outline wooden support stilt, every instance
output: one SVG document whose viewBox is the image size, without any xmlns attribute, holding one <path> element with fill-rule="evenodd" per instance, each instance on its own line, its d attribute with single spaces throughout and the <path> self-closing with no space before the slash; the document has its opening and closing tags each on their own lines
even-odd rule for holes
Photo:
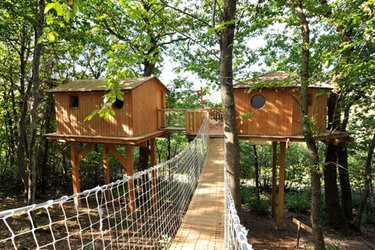
<svg viewBox="0 0 375 250">
<path fill-rule="evenodd" d="M 156 210 L 157 206 L 157 170 L 152 170 L 152 205 L 154 210 Z M 156 165 L 157 164 L 156 159 L 156 145 L 155 138 L 154 138 L 150 140 L 151 144 L 151 153 L 150 151 L 151 157 L 150 155 L 151 161 L 151 165 L 152 167 Z"/>
<path fill-rule="evenodd" d="M 110 178 L 109 171 L 110 173 L 109 166 L 109 148 L 107 144 L 103 144 L 103 164 L 104 178 L 104 182 L 105 184 L 109 184 L 110 182 Z M 106 190 L 106 195 L 107 201 L 110 200 L 111 195 L 110 190 Z"/>
<path fill-rule="evenodd" d="M 128 176 L 133 176 L 134 174 L 133 157 L 133 153 L 132 146 L 128 144 L 126 146 L 126 169 Z M 129 180 L 128 189 L 129 187 L 129 208 L 131 211 L 135 210 L 135 201 L 134 186 L 134 182 L 131 178 L 131 180 Z"/>
<path fill-rule="evenodd" d="M 79 193 L 80 191 L 80 182 L 79 163 L 77 155 L 77 147 L 76 143 L 72 142 L 71 144 L 70 142 L 70 154 L 72 170 L 72 180 L 73 190 L 73 194 Z M 75 197 L 74 200 L 75 205 L 77 206 L 79 205 L 79 201 L 78 197 Z"/>
<path fill-rule="evenodd" d="M 103 145 L 103 164 L 104 178 L 104 182 L 105 184 L 109 184 L 110 183 L 109 168 L 109 150 L 108 145 L 104 144 Z"/>
<path fill-rule="evenodd" d="M 277 225 L 277 229 L 281 229 L 283 222 L 283 213 L 284 197 L 285 177 L 285 160 L 286 146 L 286 142 L 280 142 L 280 165 L 279 182 L 279 186 L 278 205 L 278 210 Z"/>
<path fill-rule="evenodd" d="M 273 154 L 272 163 L 272 184 L 271 203 L 271 214 L 272 218 L 275 218 L 276 197 L 276 185 L 277 173 L 276 169 L 277 161 L 276 156 L 277 158 L 277 142 L 272 142 L 272 150 Z"/>
</svg>

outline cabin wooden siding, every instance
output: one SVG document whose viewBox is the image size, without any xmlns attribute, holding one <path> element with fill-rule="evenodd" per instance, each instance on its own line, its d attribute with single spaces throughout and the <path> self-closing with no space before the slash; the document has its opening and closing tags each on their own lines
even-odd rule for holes
<svg viewBox="0 0 375 250">
<path fill-rule="evenodd" d="M 235 88 L 234 92 L 237 120 L 237 129 L 239 135 L 263 135 L 278 136 L 301 135 L 302 133 L 300 107 L 298 101 L 300 99 L 299 94 L 299 90 L 287 88 L 274 88 L 255 90 L 248 94 L 248 88 Z M 309 108 L 309 115 L 313 114 L 316 127 L 321 133 L 326 130 L 326 119 L 327 95 L 319 95 L 320 91 L 326 91 L 328 90 L 317 89 L 309 89 L 309 92 L 312 96 L 312 104 Z M 262 108 L 258 109 L 253 108 L 250 103 L 251 97 L 257 94 L 262 94 L 265 98 L 265 104 Z M 248 114 L 248 117 L 242 117 L 240 116 Z"/>
<path fill-rule="evenodd" d="M 164 122 L 164 118 L 158 117 L 158 109 L 165 109 L 166 95 L 168 91 L 155 77 L 131 90 L 124 90 L 124 106 L 120 109 L 114 107 L 115 115 L 107 120 L 96 115 L 89 122 L 84 119 L 95 110 L 100 109 L 103 102 L 104 91 L 68 92 L 54 92 L 57 129 L 56 134 L 95 136 L 132 137 L 151 133 L 160 130 L 160 124 Z M 79 107 L 71 107 L 71 96 L 78 96 L 79 100 Z"/>
<path fill-rule="evenodd" d="M 132 104 L 132 96 L 131 92 L 127 91 L 124 94 L 124 104 L 122 109 L 115 108 L 116 115 L 106 120 L 97 115 L 90 121 L 84 119 L 96 109 L 100 109 L 103 102 L 103 98 L 104 92 L 81 92 L 59 93 L 55 93 L 55 105 L 56 113 L 57 133 L 60 134 L 81 135 L 100 136 L 117 136 L 128 137 L 133 136 L 132 119 L 133 119 Z M 70 107 L 70 100 L 71 96 L 78 96 L 79 102 L 79 107 Z"/>
<path fill-rule="evenodd" d="M 152 79 L 146 84 L 144 84 L 136 88 L 132 91 L 134 103 L 133 101 L 133 136 L 139 136 L 137 135 L 147 134 L 159 130 L 161 126 L 163 126 L 163 118 L 160 125 L 160 121 L 159 114 L 158 110 L 166 108 L 165 100 L 166 92 L 162 86 L 158 84 L 156 79 Z"/>
<path fill-rule="evenodd" d="M 313 88 L 309 88 L 308 93 L 312 99 L 308 109 L 309 116 L 312 116 L 315 131 L 320 132 L 326 132 L 327 103 L 328 99 L 328 94 L 327 90 L 323 89 Z M 293 104 L 293 135 L 297 135 L 302 134 L 301 116 L 301 112 L 299 104 L 294 99 Z M 300 92 L 298 91 L 293 92 L 293 96 L 298 100 L 300 99 Z"/>
</svg>

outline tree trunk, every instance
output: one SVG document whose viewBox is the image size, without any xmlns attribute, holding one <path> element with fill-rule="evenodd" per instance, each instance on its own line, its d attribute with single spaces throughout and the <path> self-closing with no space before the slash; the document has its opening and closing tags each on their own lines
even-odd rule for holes
<svg viewBox="0 0 375 250">
<path fill-rule="evenodd" d="M 347 227 L 346 219 L 343 215 L 341 207 L 338 193 L 337 178 L 337 146 L 331 143 L 328 143 L 326 154 L 324 173 L 324 177 L 325 201 L 327 213 L 327 217 L 329 225 L 333 228 L 338 229 L 345 227 Z"/>
<path fill-rule="evenodd" d="M 230 184 L 236 208 L 240 216 L 241 214 L 240 187 L 240 166 L 239 162 L 240 152 L 235 119 L 236 121 L 235 105 L 233 91 L 233 61 L 232 63 L 235 26 L 234 22 L 236 10 L 236 0 L 225 0 L 222 21 L 226 23 L 220 34 L 220 76 L 221 94 L 224 118 L 224 125 L 225 157 Z"/>
<path fill-rule="evenodd" d="M 325 200 L 327 215 L 328 222 L 331 227 L 337 229 L 344 227 L 347 228 L 347 221 L 343 214 L 342 209 L 340 204 L 339 193 L 337 182 L 337 175 L 338 153 L 338 146 L 334 144 L 330 141 L 328 141 L 325 156 L 324 178 Z M 340 119 L 337 106 L 338 102 L 338 95 L 333 93 L 329 98 L 328 103 L 328 130 L 332 131 L 337 129 Z"/>
<path fill-rule="evenodd" d="M 301 118 L 304 136 L 309 153 L 309 157 L 312 165 L 311 170 L 311 190 L 312 194 L 311 201 L 311 219 L 313 232 L 314 246 L 315 249 L 325 249 L 325 245 L 323 235 L 320 216 L 320 210 L 321 188 L 319 169 L 319 161 L 316 142 L 313 137 L 313 134 L 308 115 L 308 97 L 309 75 L 309 65 L 310 53 L 309 49 L 310 43 L 309 32 L 309 25 L 304 12 L 302 0 L 294 0 L 294 6 L 300 26 L 302 38 L 301 79 Z"/>
<path fill-rule="evenodd" d="M 37 135 L 38 115 L 38 111 L 40 100 L 39 89 L 40 81 L 39 72 L 40 62 L 42 50 L 42 44 L 38 42 L 38 38 L 42 35 L 43 31 L 44 21 L 44 14 L 45 4 L 44 0 L 39 0 L 36 27 L 34 41 L 34 52 L 32 70 L 32 76 L 31 80 L 32 84 L 32 94 L 30 114 L 30 140 L 29 147 L 30 165 L 30 169 L 28 179 L 28 192 L 27 201 L 28 205 L 35 204 L 36 179 L 37 159 L 38 152 Z"/>
<path fill-rule="evenodd" d="M 348 158 L 346 144 L 340 144 L 337 148 L 337 153 L 339 168 L 339 172 L 341 191 L 341 204 L 343 213 L 351 223 L 353 219 L 351 188 L 349 178 L 349 173 Z M 348 122 L 348 118 L 350 106 L 346 106 L 344 110 L 344 119 L 341 123 L 340 118 L 343 111 L 341 108 L 344 99 L 342 93 L 339 93 L 340 99 L 338 99 L 334 109 L 335 117 L 333 117 L 332 129 L 338 129 L 341 131 L 345 131 Z M 348 26 L 346 27 L 341 24 L 334 22 L 332 22 L 335 29 L 341 36 L 342 42 L 352 44 L 352 37 L 353 29 Z M 348 46 L 342 50 L 339 59 L 339 63 L 336 69 L 340 73 L 340 67 L 346 67 L 350 60 L 352 54 L 354 50 L 354 46 Z M 323 4 L 322 8 L 326 11 L 324 15 L 327 18 L 331 18 L 333 14 L 332 10 L 327 0 L 323 0 L 319 2 Z M 340 87 L 342 87 L 342 83 L 345 79 L 342 75 L 338 74 L 335 81 L 339 83 Z"/>
<path fill-rule="evenodd" d="M 341 189 L 341 206 L 344 213 L 344 214 L 349 222 L 351 224 L 353 220 L 352 201 L 351 187 L 350 183 L 349 174 L 348 155 L 347 150 L 347 145 L 345 144 L 339 144 L 338 147 L 338 154 L 339 174 L 339 178 Z"/>
<path fill-rule="evenodd" d="M 26 28 L 23 27 L 22 32 L 21 46 L 19 55 L 20 57 L 20 87 L 19 89 L 21 98 L 20 105 L 20 114 L 18 122 L 18 130 L 19 128 L 18 136 L 18 140 L 16 154 L 17 163 L 19 174 L 24 186 L 24 194 L 27 195 L 28 185 L 28 176 L 26 172 L 27 167 L 27 163 L 26 161 L 28 144 L 27 135 L 27 123 L 28 125 L 27 116 L 27 111 L 28 107 L 27 105 L 29 98 L 32 81 L 26 86 L 27 62 L 29 53 L 27 53 L 28 39 L 29 34 L 27 34 Z"/>
<path fill-rule="evenodd" d="M 358 214 L 355 223 L 355 227 L 359 232 L 361 229 L 361 224 L 364 211 L 366 206 L 367 200 L 370 194 L 371 189 L 372 175 L 372 168 L 371 164 L 374 151 L 375 147 L 375 134 L 374 134 L 368 150 L 368 152 L 365 169 L 365 188 L 358 211 Z"/>
<path fill-rule="evenodd" d="M 256 196 L 258 200 L 260 199 L 259 188 L 259 163 L 258 158 L 256 145 L 252 145 L 253 147 L 254 158 L 255 174 L 255 180 L 256 192 Z"/>
<path fill-rule="evenodd" d="M 43 149 L 41 157 L 41 164 L 40 168 L 41 176 L 41 182 L 40 186 L 42 190 L 42 194 L 43 193 L 48 189 L 50 176 L 51 176 L 51 170 L 48 164 L 49 154 L 49 147 L 50 145 L 49 140 L 44 137 L 42 139 L 43 145 Z M 44 133 L 48 133 L 52 132 L 52 120 L 54 116 L 54 100 L 52 95 L 48 95 L 48 97 L 46 103 L 45 113 L 44 120 Z M 52 82 L 50 79 L 48 86 L 50 88 L 52 88 Z"/>
</svg>

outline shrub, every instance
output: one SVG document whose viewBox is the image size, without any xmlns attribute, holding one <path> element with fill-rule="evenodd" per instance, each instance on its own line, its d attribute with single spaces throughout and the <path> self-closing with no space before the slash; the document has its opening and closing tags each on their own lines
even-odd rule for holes
<svg viewBox="0 0 375 250">
<path fill-rule="evenodd" d="M 285 198 L 285 206 L 288 211 L 293 212 L 300 214 L 306 214 L 310 210 L 310 206 L 311 196 L 310 192 L 306 190 L 302 190 L 304 191 L 292 192 L 286 193 Z"/>
<path fill-rule="evenodd" d="M 248 204 L 251 210 L 252 211 L 257 214 L 263 216 L 268 215 L 269 213 L 269 201 L 268 197 L 264 196 L 265 195 L 260 195 L 260 198 L 258 199 L 255 197 L 251 197 L 249 200 Z"/>
</svg>

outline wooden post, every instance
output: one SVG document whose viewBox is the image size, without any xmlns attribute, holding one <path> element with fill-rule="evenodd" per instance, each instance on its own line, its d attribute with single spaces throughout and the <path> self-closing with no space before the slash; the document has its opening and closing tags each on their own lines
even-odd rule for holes
<svg viewBox="0 0 375 250">
<path fill-rule="evenodd" d="M 284 197 L 285 177 L 285 160 L 286 146 L 286 142 L 280 142 L 280 161 L 279 186 L 278 205 L 278 210 L 277 225 L 277 229 L 281 229 L 283 222 L 283 209 Z"/>
<path fill-rule="evenodd" d="M 157 204 L 157 179 L 156 181 L 157 175 L 157 170 L 152 170 L 152 205 L 154 210 L 156 210 Z M 151 153 L 150 151 L 151 157 L 151 167 L 155 166 L 157 164 L 156 159 L 156 145 L 155 138 L 154 138 L 150 140 L 151 144 Z"/>
<path fill-rule="evenodd" d="M 80 178 L 78 157 L 76 143 L 72 142 L 70 144 L 70 154 L 72 170 L 72 178 L 73 190 L 73 194 L 79 193 L 80 191 Z M 77 206 L 79 205 L 79 201 L 78 197 L 75 197 L 74 200 L 75 205 Z"/>
<path fill-rule="evenodd" d="M 132 176 L 134 175 L 133 156 L 132 146 L 127 144 L 126 147 L 126 168 L 127 174 L 128 176 Z M 135 201 L 134 186 L 134 182 L 132 178 L 130 181 L 129 179 L 128 189 L 129 187 L 129 209 L 132 211 L 136 210 L 135 209 Z"/>
<path fill-rule="evenodd" d="M 275 218 L 276 197 L 276 185 L 277 173 L 276 169 L 277 159 L 276 160 L 277 152 L 277 142 L 272 142 L 272 150 L 273 154 L 272 163 L 272 185 L 271 204 L 271 217 L 274 218 Z"/>
<path fill-rule="evenodd" d="M 103 145 L 103 162 L 104 178 L 104 182 L 105 184 L 109 184 L 110 183 L 109 168 L 109 150 L 108 145 L 104 144 Z"/>
<path fill-rule="evenodd" d="M 109 184 L 110 183 L 109 168 L 109 149 L 108 145 L 104 144 L 103 145 L 103 164 L 104 178 L 104 182 L 105 184 Z M 106 190 L 106 195 L 107 201 L 110 200 L 110 190 Z"/>
</svg>

